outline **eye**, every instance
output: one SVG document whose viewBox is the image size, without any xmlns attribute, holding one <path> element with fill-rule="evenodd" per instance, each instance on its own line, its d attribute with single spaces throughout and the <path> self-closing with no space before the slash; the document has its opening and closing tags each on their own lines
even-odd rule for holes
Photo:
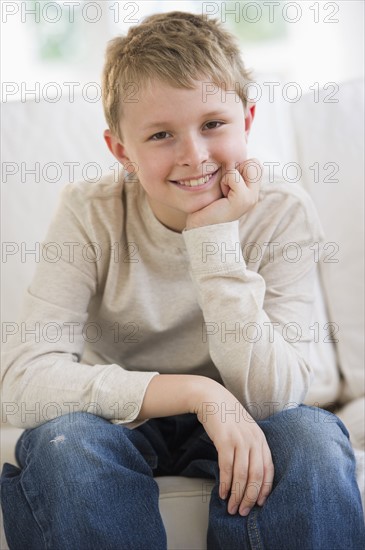
<svg viewBox="0 0 365 550">
<path fill-rule="evenodd" d="M 162 131 L 155 134 L 150 137 L 150 140 L 156 141 L 160 141 L 166 139 L 167 136 L 169 135 L 168 132 Z"/>
<path fill-rule="evenodd" d="M 209 122 L 208 122 L 204 125 L 209 129 L 213 129 L 218 128 L 225 123 L 221 122 L 222 121 L 211 121 Z"/>
</svg>

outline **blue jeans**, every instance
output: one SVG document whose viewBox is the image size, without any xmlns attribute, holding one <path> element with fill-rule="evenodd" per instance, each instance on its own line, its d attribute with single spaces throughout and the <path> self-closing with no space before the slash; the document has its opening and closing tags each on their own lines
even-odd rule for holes
<svg viewBox="0 0 365 550">
<path fill-rule="evenodd" d="M 216 449 L 194 414 L 152 419 L 132 431 L 89 413 L 75 413 L 59 417 L 36 428 L 24 431 L 17 443 L 16 455 L 20 468 L 5 463 L 1 477 L 1 495 L 5 533 L 11 550 L 159 550 L 166 549 L 166 535 L 158 507 L 159 490 L 154 476 L 175 475 L 211 478 L 216 480 L 211 496 L 207 545 L 209 550 L 267 549 L 272 550 L 357 550 L 365 547 L 364 525 L 361 501 L 355 477 L 355 463 L 346 428 L 334 414 L 313 407 L 299 406 L 258 422 L 265 434 L 272 453 L 275 469 L 273 490 L 263 507 L 255 506 L 247 517 L 228 514 L 226 501 L 221 500 L 218 493 L 219 474 Z"/>
</svg>

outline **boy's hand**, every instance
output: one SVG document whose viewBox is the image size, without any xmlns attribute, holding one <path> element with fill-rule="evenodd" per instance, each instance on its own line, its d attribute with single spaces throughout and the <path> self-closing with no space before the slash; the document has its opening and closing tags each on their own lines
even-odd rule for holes
<svg viewBox="0 0 365 550">
<path fill-rule="evenodd" d="M 206 389 L 210 391 L 197 401 L 194 410 L 217 450 L 220 475 L 220 483 L 219 496 L 224 499 L 230 494 L 228 505 L 228 512 L 234 514 L 238 512 L 245 517 L 255 504 L 263 505 L 272 489 L 274 470 L 271 453 L 264 434 L 258 425 L 232 394 L 225 388 L 217 383 L 215 387 L 208 383 Z"/>
<path fill-rule="evenodd" d="M 256 205 L 258 200 L 260 184 L 262 176 L 262 167 L 257 159 L 248 159 L 243 163 L 230 166 L 227 166 L 221 178 L 220 185 L 223 196 L 206 207 L 202 209 L 192 213 L 187 216 L 186 229 L 190 229 L 202 226 L 228 222 L 236 220 Z"/>
</svg>

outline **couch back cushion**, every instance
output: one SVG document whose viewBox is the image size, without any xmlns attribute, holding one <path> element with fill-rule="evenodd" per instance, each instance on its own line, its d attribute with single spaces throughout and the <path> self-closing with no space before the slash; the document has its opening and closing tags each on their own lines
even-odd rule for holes
<svg viewBox="0 0 365 550">
<path fill-rule="evenodd" d="M 303 183 L 313 198 L 319 212 L 328 244 L 324 260 L 320 263 L 320 267 L 330 322 L 338 324 L 337 343 L 337 351 L 339 366 L 344 378 L 344 384 L 341 398 L 345 402 L 364 394 L 365 381 L 364 376 L 364 82 L 360 78 L 340 84 L 339 86 L 330 84 L 316 96 L 314 91 L 292 106 L 292 110 L 299 162 L 303 170 Z"/>
</svg>

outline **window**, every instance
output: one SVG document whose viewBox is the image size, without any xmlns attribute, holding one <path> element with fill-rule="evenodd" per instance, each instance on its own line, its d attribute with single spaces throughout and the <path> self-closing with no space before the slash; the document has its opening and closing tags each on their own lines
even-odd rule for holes
<svg viewBox="0 0 365 550">
<path fill-rule="evenodd" d="M 242 2 L 204 1 L 122 1 L 118 0 L 98 1 L 80 0 L 76 1 L 56 0 L 51 1 L 19 0 L 1 3 L 2 31 L 2 89 L 3 101 L 43 96 L 44 87 L 52 81 L 65 90 L 64 82 L 73 82 L 75 91 L 88 82 L 99 82 L 103 64 L 105 47 L 108 40 L 119 33 L 126 33 L 129 27 L 137 23 L 145 16 L 153 13 L 176 10 L 189 11 L 206 14 L 221 19 L 237 36 L 242 46 L 242 52 L 247 66 L 262 74 L 271 74 L 285 81 L 295 81 L 307 89 L 317 81 L 321 87 L 327 82 L 337 82 L 354 77 L 363 76 L 364 57 L 363 34 L 364 3 L 356 0 L 340 0 L 335 2 L 311 1 L 246 1 Z M 47 94 L 57 93 L 56 86 L 48 86 Z M 23 90 L 30 92 L 25 96 L 21 94 Z"/>
</svg>

